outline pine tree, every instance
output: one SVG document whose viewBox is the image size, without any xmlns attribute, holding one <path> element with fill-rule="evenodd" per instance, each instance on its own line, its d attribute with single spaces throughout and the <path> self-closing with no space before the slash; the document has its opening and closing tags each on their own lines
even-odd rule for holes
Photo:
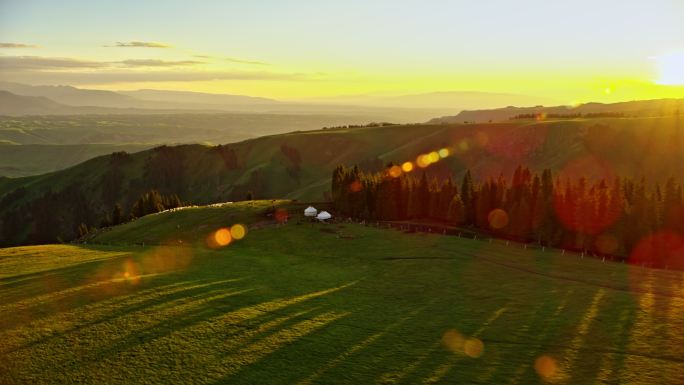
<svg viewBox="0 0 684 385">
<path fill-rule="evenodd" d="M 465 213 L 464 224 L 469 225 L 474 224 L 475 210 L 475 190 L 472 177 L 470 170 L 466 170 L 462 183 L 460 191 L 461 199 L 463 203 L 465 209 Z"/>
</svg>

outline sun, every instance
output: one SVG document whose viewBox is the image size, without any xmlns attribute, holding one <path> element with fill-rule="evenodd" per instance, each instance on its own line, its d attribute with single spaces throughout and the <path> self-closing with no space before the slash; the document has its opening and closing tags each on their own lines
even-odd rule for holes
<svg viewBox="0 0 684 385">
<path fill-rule="evenodd" d="M 666 85 L 684 85 L 684 52 L 677 52 L 658 57 L 659 77 L 656 83 Z"/>
</svg>

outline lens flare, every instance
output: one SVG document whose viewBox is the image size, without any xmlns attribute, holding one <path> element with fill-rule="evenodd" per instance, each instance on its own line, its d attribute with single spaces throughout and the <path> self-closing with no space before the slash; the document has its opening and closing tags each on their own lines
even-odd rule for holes
<svg viewBox="0 0 684 385">
<path fill-rule="evenodd" d="M 536 359 L 534 366 L 535 370 L 539 376 L 541 378 L 545 381 L 550 381 L 555 377 L 557 370 L 557 364 L 555 359 L 547 355 L 542 355 Z"/>
<path fill-rule="evenodd" d="M 414 167 L 412 162 L 408 161 L 402 164 L 402 170 L 406 173 L 410 172 L 412 171 Z"/>
<path fill-rule="evenodd" d="M 425 168 L 429 166 L 431 162 L 429 156 L 424 154 L 422 154 L 417 157 L 416 162 L 417 166 L 421 168 Z"/>
<path fill-rule="evenodd" d="M 289 218 L 289 214 L 287 210 L 283 208 L 277 208 L 275 212 L 274 217 L 277 222 L 282 224 L 287 222 Z M 358 182 L 360 186 L 360 182 L 356 181 Z"/>
<path fill-rule="evenodd" d="M 484 351 L 484 345 L 482 341 L 476 338 L 470 338 L 465 341 L 463 346 L 463 350 L 466 355 L 472 358 L 477 358 L 481 356 Z"/>
<path fill-rule="evenodd" d="M 452 329 L 445 332 L 442 338 L 442 344 L 449 350 L 454 353 L 462 353 L 463 351 L 464 344 L 466 340 L 458 331 Z"/>
<path fill-rule="evenodd" d="M 394 165 L 396 166 L 392 166 L 389 170 L 389 175 L 394 178 L 398 178 L 402 173 L 402 168 L 398 166 Z"/>
<path fill-rule="evenodd" d="M 449 156 L 449 150 L 447 148 L 443 148 L 438 151 L 439 158 L 445 158 Z"/>
<path fill-rule="evenodd" d="M 502 209 L 495 209 L 490 212 L 488 216 L 488 220 L 489 224 L 492 229 L 501 229 L 507 226 L 509 221 L 508 213 Z"/>
<path fill-rule="evenodd" d="M 230 232 L 231 236 L 234 240 L 240 240 L 244 238 L 247 232 L 247 230 L 245 226 L 241 224 L 235 224 L 230 228 Z"/>
<path fill-rule="evenodd" d="M 665 267 L 679 269 L 684 269 L 684 238 L 678 233 L 673 231 L 665 230 L 645 237 L 639 241 L 632 251 L 629 257 L 629 262 L 636 265 L 641 265 L 643 264 L 656 267 Z"/>
<path fill-rule="evenodd" d="M 439 161 L 440 159 L 439 153 L 437 151 L 433 151 L 428 154 L 430 163 L 435 163 Z"/>
<path fill-rule="evenodd" d="M 220 247 L 227 246 L 232 240 L 231 233 L 229 229 L 225 228 L 221 228 L 214 233 L 214 237 L 213 237 L 216 244 Z"/>
<path fill-rule="evenodd" d="M 612 254 L 616 252 L 619 246 L 618 239 L 617 241 L 616 237 L 610 234 L 602 234 L 596 238 L 595 244 L 598 251 L 604 254 Z"/>
</svg>

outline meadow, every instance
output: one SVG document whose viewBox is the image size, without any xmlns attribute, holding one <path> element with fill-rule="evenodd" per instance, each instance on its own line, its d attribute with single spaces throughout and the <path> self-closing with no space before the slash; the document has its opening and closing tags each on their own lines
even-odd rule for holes
<svg viewBox="0 0 684 385">
<path fill-rule="evenodd" d="M 297 213 L 301 207 L 280 201 L 262 201 L 183 209 L 151 215 L 91 236 L 85 244 L 46 245 L 0 249 L 0 383 L 52 382 L 110 383 L 353 384 L 489 383 L 504 384 L 556 383 L 561 384 L 684 384 L 684 273 L 587 259 L 557 250 L 526 250 L 516 245 L 432 234 L 404 232 L 351 223 L 311 224 L 292 216 L 287 224 L 277 224 L 263 213 L 275 205 Z M 237 223 L 247 224 L 247 236 L 222 247 L 208 247 L 206 241 L 217 229 Z"/>
</svg>

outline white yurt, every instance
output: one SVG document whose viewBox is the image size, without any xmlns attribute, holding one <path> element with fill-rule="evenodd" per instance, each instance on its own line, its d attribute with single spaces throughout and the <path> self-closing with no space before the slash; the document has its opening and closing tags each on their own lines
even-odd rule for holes
<svg viewBox="0 0 684 385">
<path fill-rule="evenodd" d="M 331 214 L 326 211 L 322 211 L 317 215 L 316 219 L 323 221 L 331 219 Z"/>
<path fill-rule="evenodd" d="M 304 215 L 307 217 L 316 217 L 316 216 L 318 212 L 313 206 L 308 206 L 304 211 Z"/>
</svg>

